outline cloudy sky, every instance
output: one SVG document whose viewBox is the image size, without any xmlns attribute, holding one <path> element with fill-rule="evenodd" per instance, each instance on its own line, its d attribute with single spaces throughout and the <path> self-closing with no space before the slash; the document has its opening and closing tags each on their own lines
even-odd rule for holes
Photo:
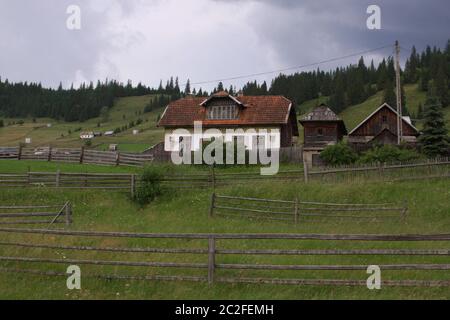
<svg viewBox="0 0 450 320">
<path fill-rule="evenodd" d="M 344 1 L 244 0 L 0 0 L 0 76 L 15 81 L 35 81 L 47 86 L 57 86 L 60 81 L 66 86 L 99 79 L 131 80 L 153 86 L 173 75 L 179 77 L 181 86 L 188 78 L 195 83 L 304 65 L 392 44 L 398 39 L 402 47 L 402 57 L 406 58 L 413 43 L 420 50 L 427 44 L 443 47 L 450 37 L 450 2 L 446 0 L 385 0 L 381 1 L 351 0 Z M 371 3 L 381 7 L 381 30 L 369 30 L 366 26 L 367 8 Z M 77 5 L 81 11 L 81 30 L 69 30 L 66 25 L 70 15 L 66 12 L 69 5 Z M 231 84 L 239 85 L 248 80 L 270 80 L 276 73 L 224 82 L 227 87 Z M 320 65 L 321 70 L 356 62 L 358 58 L 354 57 Z M 375 59 L 392 54 L 392 47 L 364 55 L 366 59 Z M 210 90 L 217 82 L 200 85 Z"/>
</svg>

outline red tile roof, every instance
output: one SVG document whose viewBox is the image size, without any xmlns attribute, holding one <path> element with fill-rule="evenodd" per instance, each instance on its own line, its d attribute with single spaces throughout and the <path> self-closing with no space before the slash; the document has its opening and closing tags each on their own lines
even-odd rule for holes
<svg viewBox="0 0 450 320">
<path fill-rule="evenodd" d="M 219 92 L 209 98 L 201 97 L 186 97 L 170 103 L 167 107 L 158 124 L 160 126 L 193 126 L 194 121 L 202 121 L 205 126 L 222 125 L 222 126 L 231 125 L 256 125 L 279 124 L 286 124 L 288 120 L 291 109 L 291 101 L 282 96 L 243 96 L 235 97 L 229 96 L 234 100 L 238 101 L 243 105 L 240 109 L 238 119 L 230 120 L 210 120 L 206 118 L 206 108 L 200 104 L 206 100 L 216 97 L 222 98 L 230 95 L 225 92 Z"/>
</svg>

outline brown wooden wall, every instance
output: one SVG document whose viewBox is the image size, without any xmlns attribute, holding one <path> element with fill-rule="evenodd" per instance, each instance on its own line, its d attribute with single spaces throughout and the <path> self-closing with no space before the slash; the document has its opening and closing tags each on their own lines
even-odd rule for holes
<svg viewBox="0 0 450 320">
<path fill-rule="evenodd" d="M 334 122 L 306 122 L 303 124 L 304 128 L 304 139 L 305 145 L 309 145 L 320 144 L 331 142 L 337 142 L 342 139 L 343 133 L 339 129 L 338 123 Z M 322 135 L 319 135 L 319 129 L 322 129 Z"/>
<path fill-rule="evenodd" d="M 293 141 L 293 136 L 298 136 L 298 134 L 297 119 L 295 113 L 290 113 L 287 124 L 285 124 L 281 125 L 280 132 L 280 147 L 289 147 L 292 145 Z"/>
<path fill-rule="evenodd" d="M 387 107 L 381 109 L 370 118 L 360 127 L 356 131 L 351 134 L 351 136 L 374 136 L 380 133 L 384 129 L 386 128 L 396 135 L 397 135 L 397 115 L 391 110 Z M 413 136 L 419 134 L 412 128 L 405 122 L 407 121 L 402 121 L 403 135 L 408 136 Z"/>
</svg>

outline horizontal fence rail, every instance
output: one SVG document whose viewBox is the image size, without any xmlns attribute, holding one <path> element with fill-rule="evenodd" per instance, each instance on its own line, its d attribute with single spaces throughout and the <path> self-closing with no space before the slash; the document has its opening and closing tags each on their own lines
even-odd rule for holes
<svg viewBox="0 0 450 320">
<path fill-rule="evenodd" d="M 64 173 L 59 170 L 55 172 L 30 172 L 19 174 L 6 174 L 0 173 L 0 188 L 12 188 L 35 187 L 40 187 L 62 189 L 100 189 L 125 191 L 129 191 L 133 198 L 139 179 L 138 175 L 133 174 L 97 173 Z"/>
<path fill-rule="evenodd" d="M 49 225 L 66 223 L 64 224 L 68 225 L 72 223 L 72 206 L 70 202 L 67 202 L 62 205 L 34 205 L 0 206 L 0 225 L 45 224 Z"/>
<path fill-rule="evenodd" d="M 378 265 L 383 272 L 382 286 L 450 286 L 448 275 L 450 268 L 450 234 L 415 235 L 355 235 L 285 234 L 201 234 L 105 232 L 12 228 L 0 228 L 0 271 L 12 273 L 26 273 L 49 276 L 68 276 L 59 266 L 74 264 L 83 265 L 83 276 L 108 279 L 188 281 L 236 283 L 316 285 L 366 286 L 366 271 L 369 265 Z M 86 241 L 86 237 L 100 238 L 99 244 L 87 246 L 80 244 Z M 115 238 L 116 247 L 102 246 L 104 238 Z M 130 247 L 130 241 L 120 241 L 121 238 L 140 240 Z M 54 255 L 55 251 L 64 252 L 64 259 Z M 18 241 L 23 237 L 27 237 L 28 241 Z M 331 245 L 333 249 L 319 248 Z M 411 242 L 415 243 L 419 248 L 413 248 Z M 375 248 L 381 244 L 384 248 Z M 367 248 L 370 243 L 374 248 Z M 426 244 L 431 247 L 422 248 Z M 313 240 L 317 242 L 304 242 Z"/>
<path fill-rule="evenodd" d="M 312 171 L 306 166 L 301 170 L 290 170 L 280 171 L 275 175 L 268 176 L 261 175 L 259 171 L 241 172 L 223 172 L 217 173 L 213 166 L 208 172 L 186 174 L 168 173 L 160 179 L 162 185 L 178 190 L 187 190 L 195 188 L 213 188 L 234 185 L 246 185 L 250 183 L 267 182 L 307 182 L 312 181 L 325 182 L 347 182 L 379 180 L 384 181 L 398 181 L 420 179 L 450 178 L 450 161 L 446 158 L 422 163 L 417 163 L 346 168 L 330 168 Z M 136 186 L 140 179 L 140 175 L 133 174 L 95 173 L 65 173 L 58 171 L 54 172 L 0 173 L 0 187 L 26 187 L 30 186 L 56 188 L 82 188 L 105 189 L 116 189 L 129 190 L 134 197 Z"/>
<path fill-rule="evenodd" d="M 450 160 L 447 156 L 434 159 L 396 163 L 381 163 L 341 166 L 332 167 L 328 166 L 309 168 L 306 165 L 304 169 L 305 177 L 305 181 L 336 182 L 346 182 L 371 180 L 392 181 L 398 181 L 422 179 L 450 178 Z"/>
<path fill-rule="evenodd" d="M 408 208 L 405 200 L 402 206 L 395 206 L 392 204 L 362 204 L 340 203 L 329 203 L 301 201 L 297 198 L 294 201 L 256 198 L 216 195 L 214 192 L 211 196 L 209 212 L 210 217 L 215 215 L 229 217 L 245 217 L 257 219 L 275 220 L 298 223 L 300 219 L 302 222 L 314 219 L 360 219 L 374 221 L 391 218 L 405 220 L 407 215 Z"/>
<path fill-rule="evenodd" d="M 91 164 L 108 165 L 142 166 L 155 160 L 153 154 L 135 153 L 127 153 L 116 151 L 102 151 L 82 148 L 57 148 L 47 147 L 43 148 L 23 147 L 0 147 L 0 159 L 34 160 L 43 161 L 53 161 Z"/>
</svg>

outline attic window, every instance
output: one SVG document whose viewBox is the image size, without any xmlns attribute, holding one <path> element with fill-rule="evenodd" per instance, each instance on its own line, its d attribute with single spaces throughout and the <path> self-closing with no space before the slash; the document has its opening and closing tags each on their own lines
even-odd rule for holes
<svg viewBox="0 0 450 320">
<path fill-rule="evenodd" d="M 382 122 L 387 122 L 387 117 L 388 116 L 384 115 L 382 117 Z"/>
<path fill-rule="evenodd" d="M 323 136 L 323 129 L 322 128 L 318 128 L 317 131 L 317 135 L 319 136 Z"/>
<path fill-rule="evenodd" d="M 209 107 L 208 114 L 208 119 L 217 120 L 222 120 L 237 119 L 238 114 L 238 110 L 236 106 L 234 105 L 221 105 L 217 106 L 213 106 Z"/>
</svg>

